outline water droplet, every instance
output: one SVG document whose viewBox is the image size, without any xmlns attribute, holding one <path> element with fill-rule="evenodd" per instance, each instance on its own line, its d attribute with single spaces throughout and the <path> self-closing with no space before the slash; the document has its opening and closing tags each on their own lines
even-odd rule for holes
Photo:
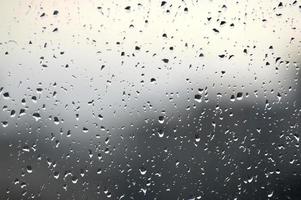
<svg viewBox="0 0 301 200">
<path fill-rule="evenodd" d="M 160 124 L 163 124 L 164 122 L 165 117 L 163 116 L 159 116 L 158 120 Z"/>
<path fill-rule="evenodd" d="M 26 168 L 26 169 L 28 173 L 32 173 L 33 171 L 31 166 L 29 164 Z"/>
<path fill-rule="evenodd" d="M 147 171 L 144 167 L 140 167 L 139 170 L 139 171 L 141 175 L 145 175 Z"/>
</svg>

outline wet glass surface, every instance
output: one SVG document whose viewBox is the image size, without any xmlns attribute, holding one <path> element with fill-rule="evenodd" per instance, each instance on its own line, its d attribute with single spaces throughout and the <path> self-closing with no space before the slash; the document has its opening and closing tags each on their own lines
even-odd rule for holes
<svg viewBox="0 0 301 200">
<path fill-rule="evenodd" d="M 301 111 L 300 88 L 301 2 L 297 1 L 181 1 L 68 1 L 12 1 L 0 1 L 0 124 L 0 199 L 195 199 L 301 199 L 300 133 Z"/>
</svg>

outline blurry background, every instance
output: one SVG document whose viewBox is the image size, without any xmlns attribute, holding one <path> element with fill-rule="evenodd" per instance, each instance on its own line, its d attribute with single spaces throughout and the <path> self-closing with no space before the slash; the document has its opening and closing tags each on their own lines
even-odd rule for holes
<svg viewBox="0 0 301 200">
<path fill-rule="evenodd" d="M 300 134 L 301 111 L 300 76 L 301 2 L 297 1 L 244 1 L 83 1 L 79 0 L 51 1 L 0 1 L 0 102 L 1 106 L 0 117 L 0 195 L 1 199 L 301 199 Z"/>
</svg>

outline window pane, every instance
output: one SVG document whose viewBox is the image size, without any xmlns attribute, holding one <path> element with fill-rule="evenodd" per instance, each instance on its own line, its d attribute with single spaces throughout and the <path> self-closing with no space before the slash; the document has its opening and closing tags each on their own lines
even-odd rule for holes
<svg viewBox="0 0 301 200">
<path fill-rule="evenodd" d="M 0 104 L 1 108 L 0 115 L 0 199 L 195 199 L 301 199 L 300 134 L 301 97 L 300 90 L 300 73 L 301 5 L 299 1 L 208 1 L 97 1 L 93 0 L 39 1 L 26 1 L 12 0 L 0 2 Z"/>
</svg>

